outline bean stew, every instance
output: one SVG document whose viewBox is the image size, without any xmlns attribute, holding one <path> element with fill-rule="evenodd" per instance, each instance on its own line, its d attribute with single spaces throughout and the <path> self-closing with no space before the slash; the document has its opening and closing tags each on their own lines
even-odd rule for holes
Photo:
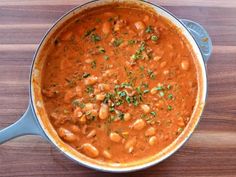
<svg viewBox="0 0 236 177">
<path fill-rule="evenodd" d="M 111 7 L 91 9 L 89 13 L 77 16 L 74 21 L 62 27 L 57 37 L 50 45 L 50 49 L 47 53 L 43 71 L 42 90 L 44 104 L 51 123 L 57 132 L 58 136 L 66 143 L 87 157 L 107 162 L 124 163 L 139 160 L 153 155 L 164 149 L 178 137 L 185 128 L 191 117 L 195 105 L 198 90 L 197 69 L 194 61 L 195 57 L 189 44 L 179 30 L 170 22 L 160 15 L 137 8 L 109 6 Z"/>
</svg>

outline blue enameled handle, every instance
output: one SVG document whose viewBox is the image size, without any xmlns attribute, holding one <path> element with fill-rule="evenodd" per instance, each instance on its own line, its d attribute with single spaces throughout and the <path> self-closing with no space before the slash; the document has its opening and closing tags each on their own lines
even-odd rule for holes
<svg viewBox="0 0 236 177">
<path fill-rule="evenodd" d="M 210 37 L 206 30 L 199 24 L 190 20 L 185 19 L 181 19 L 182 23 L 186 26 L 189 31 L 190 32 L 197 43 L 200 49 L 203 56 L 203 58 L 206 64 L 209 59 L 212 53 L 212 42 Z"/>
<path fill-rule="evenodd" d="M 44 132 L 37 121 L 33 111 L 32 108 L 31 104 L 29 104 L 28 108 L 21 118 L 16 122 L 8 127 L 4 129 L 0 130 L 0 144 L 2 144 L 7 141 L 20 136 L 27 135 L 39 135 L 44 138 L 46 138 L 46 136 Z"/>
</svg>

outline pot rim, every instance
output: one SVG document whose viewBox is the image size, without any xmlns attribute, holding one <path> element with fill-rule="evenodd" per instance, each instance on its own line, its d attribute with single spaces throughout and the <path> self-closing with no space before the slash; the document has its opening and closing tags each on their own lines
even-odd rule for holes
<svg viewBox="0 0 236 177">
<path fill-rule="evenodd" d="M 33 105 L 32 109 L 38 123 L 44 132 L 46 136 L 54 146 L 70 159 L 74 161 L 83 166 L 97 170 L 105 172 L 121 173 L 126 172 L 131 172 L 140 170 L 148 168 L 161 162 L 168 158 L 183 146 L 191 136 L 193 132 L 199 124 L 204 107 L 204 104 L 191 132 L 188 133 L 186 137 L 177 144 L 169 153 L 164 155 L 160 158 L 154 160 L 147 163 L 140 164 L 135 166 L 118 168 L 114 167 L 106 166 L 105 167 L 98 164 L 94 164 L 86 161 L 82 159 L 76 159 L 70 156 L 70 152 L 66 152 L 60 147 L 55 143 L 53 137 L 48 133 L 44 127 L 43 123 L 42 123 L 39 115 L 37 115 L 37 108 L 33 98 L 33 75 L 35 63 L 40 52 L 39 52 L 45 40 L 49 34 L 56 26 L 56 25 L 70 14 L 79 9 L 90 4 L 96 3 L 101 0 L 93 0 L 80 5 L 75 7 L 67 12 L 58 19 L 50 28 L 45 34 L 40 42 L 34 55 L 33 60 L 31 67 L 30 74 L 30 93 L 29 91 L 30 99 L 30 104 Z M 201 55 L 201 62 L 199 61 L 201 67 L 204 72 L 202 73 L 202 77 L 204 77 L 203 81 L 204 91 L 203 95 L 204 103 L 205 104 L 207 96 L 207 76 L 206 67 L 204 63 L 203 54 L 201 49 L 196 40 L 193 36 L 189 29 L 185 26 L 183 22 L 169 11 L 162 7 L 153 3 L 146 1 L 138 0 L 138 3 L 142 3 L 147 6 L 156 8 L 160 9 L 169 15 L 179 23 L 188 33 L 192 38 L 198 49 Z M 119 0 L 112 0 L 107 2 L 109 3 L 115 2 L 119 2 Z M 170 20 L 173 24 L 177 26 L 176 23 Z M 186 38 L 191 45 L 190 39 Z M 169 147 L 173 142 L 168 145 Z M 185 34 L 182 35 L 186 36 Z M 194 51 L 195 54 L 195 50 Z"/>
</svg>

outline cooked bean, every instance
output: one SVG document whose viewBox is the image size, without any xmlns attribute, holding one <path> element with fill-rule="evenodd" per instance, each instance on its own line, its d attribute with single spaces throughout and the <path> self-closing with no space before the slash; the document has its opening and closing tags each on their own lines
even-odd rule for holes
<svg viewBox="0 0 236 177">
<path fill-rule="evenodd" d="M 148 128 L 145 132 L 145 136 L 151 136 L 155 135 L 156 131 L 157 130 L 153 127 Z"/>
<path fill-rule="evenodd" d="M 110 90 L 110 86 L 107 84 L 98 84 L 98 89 L 99 87 L 100 91 L 106 91 Z"/>
<path fill-rule="evenodd" d="M 72 98 L 74 98 L 76 96 L 76 92 L 72 90 L 68 90 L 65 94 L 64 99 L 65 103 L 70 103 Z"/>
<path fill-rule="evenodd" d="M 91 138 L 95 136 L 96 136 L 96 130 L 94 130 L 96 129 L 92 130 L 88 133 L 87 138 Z"/>
<path fill-rule="evenodd" d="M 125 143 L 125 148 L 129 153 L 133 151 L 134 146 L 136 145 L 137 139 L 138 138 L 134 137 L 130 139 Z"/>
<path fill-rule="evenodd" d="M 86 116 L 84 115 L 83 114 L 79 120 L 80 123 L 82 124 L 86 123 Z"/>
<path fill-rule="evenodd" d="M 181 63 L 181 69 L 185 70 L 186 72 L 189 68 L 189 62 L 187 60 L 183 60 Z"/>
<path fill-rule="evenodd" d="M 164 76 L 165 75 L 167 75 L 171 72 L 170 71 L 166 69 L 166 70 L 163 71 Z"/>
<path fill-rule="evenodd" d="M 138 119 L 130 126 L 135 130 L 142 130 L 146 125 L 145 121 L 142 119 Z"/>
<path fill-rule="evenodd" d="M 108 117 L 109 113 L 108 110 L 109 112 L 108 108 L 109 109 L 107 104 L 103 104 L 102 102 L 99 112 L 99 118 L 102 119 L 107 119 Z"/>
<path fill-rule="evenodd" d="M 160 56 L 156 56 L 152 59 L 155 61 L 159 61 L 162 57 Z"/>
<path fill-rule="evenodd" d="M 71 124 L 70 129 L 73 133 L 79 133 L 80 131 L 79 127 L 76 125 L 72 125 Z"/>
<path fill-rule="evenodd" d="M 96 116 L 94 117 L 98 116 L 98 109 L 93 109 L 89 111 L 88 112 L 90 116 Z"/>
<path fill-rule="evenodd" d="M 134 23 L 135 26 L 137 30 L 145 30 L 145 25 L 142 21 L 138 21 Z"/>
<path fill-rule="evenodd" d="M 124 115 L 124 119 L 125 121 L 129 121 L 131 118 L 131 117 L 130 113 L 125 113 Z"/>
<path fill-rule="evenodd" d="M 144 22 L 148 22 L 150 18 L 148 15 L 145 15 L 143 20 Z"/>
<path fill-rule="evenodd" d="M 85 134 L 83 135 L 87 134 L 87 132 L 88 126 L 86 125 L 85 124 L 82 128 L 82 134 Z"/>
<path fill-rule="evenodd" d="M 73 133 L 67 129 L 62 127 L 61 126 L 58 130 L 58 135 L 65 140 L 69 142 L 75 141 L 76 140 L 76 136 L 73 134 L 75 133 Z"/>
<path fill-rule="evenodd" d="M 90 103 L 86 103 L 84 106 L 83 111 L 86 111 L 84 112 L 89 111 L 90 111 L 94 108 L 94 104 Z"/>
<path fill-rule="evenodd" d="M 81 148 L 82 152 L 89 157 L 94 158 L 98 157 L 99 153 L 98 149 L 96 147 L 89 143 L 86 143 L 82 145 Z"/>
<path fill-rule="evenodd" d="M 155 145 L 157 141 L 157 140 L 156 136 L 153 136 L 149 138 L 149 141 L 148 141 L 151 146 Z"/>
<path fill-rule="evenodd" d="M 96 100 L 101 101 L 103 101 L 104 100 L 106 95 L 102 93 L 101 94 L 97 94 L 96 96 Z"/>
<path fill-rule="evenodd" d="M 144 112 L 145 113 L 149 113 L 151 109 L 150 108 L 148 105 L 144 104 L 140 106 L 142 107 L 141 108 Z"/>
<path fill-rule="evenodd" d="M 111 153 L 107 150 L 104 150 L 103 152 L 103 156 L 108 159 L 111 159 L 112 157 Z"/>
<path fill-rule="evenodd" d="M 185 121 L 184 123 L 183 117 L 179 117 L 177 121 L 177 124 L 182 127 L 185 126 Z"/>
<path fill-rule="evenodd" d="M 168 64 L 166 63 L 168 62 L 164 61 L 162 63 L 161 61 L 160 67 L 163 68 Z"/>
<path fill-rule="evenodd" d="M 151 89 L 150 93 L 154 95 L 155 93 L 156 95 L 157 91 L 156 87 L 155 87 Z"/>
<path fill-rule="evenodd" d="M 82 90 L 80 86 L 76 86 L 75 91 L 78 97 L 82 97 Z"/>
<path fill-rule="evenodd" d="M 83 114 L 80 107 L 77 107 L 74 111 L 73 113 L 75 117 L 81 117 Z"/>
<path fill-rule="evenodd" d="M 111 31 L 111 24 L 107 21 L 103 23 L 102 28 L 102 32 L 105 34 L 109 34 Z"/>
<path fill-rule="evenodd" d="M 85 78 L 84 83 L 86 85 L 93 85 L 97 82 L 98 78 L 94 76 L 89 76 L 91 77 Z"/>
<path fill-rule="evenodd" d="M 109 136 L 110 140 L 117 143 L 121 141 L 121 137 L 118 133 L 114 132 L 111 132 Z"/>
</svg>

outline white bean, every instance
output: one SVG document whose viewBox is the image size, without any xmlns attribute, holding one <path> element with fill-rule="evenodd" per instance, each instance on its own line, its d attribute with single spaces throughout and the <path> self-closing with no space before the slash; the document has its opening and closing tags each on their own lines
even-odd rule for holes
<svg viewBox="0 0 236 177">
<path fill-rule="evenodd" d="M 181 63 L 181 68 L 186 71 L 189 69 L 189 62 L 187 60 L 183 60 Z"/>
<path fill-rule="evenodd" d="M 104 150 L 103 152 L 103 156 L 108 159 L 111 159 L 112 157 L 111 153 L 107 150 Z"/>
<path fill-rule="evenodd" d="M 125 148 L 130 154 L 133 150 L 135 145 L 136 145 L 137 139 L 138 138 L 134 137 L 133 138 L 128 140 L 125 144 Z"/>
<path fill-rule="evenodd" d="M 125 121 L 129 121 L 131 118 L 131 117 L 130 113 L 125 113 L 124 115 L 124 119 Z"/>
<path fill-rule="evenodd" d="M 77 139 L 74 133 L 73 133 L 67 129 L 62 127 L 61 126 L 58 130 L 58 135 L 65 140 L 69 142 L 72 142 L 76 140 Z"/>
<path fill-rule="evenodd" d="M 122 138 L 121 137 L 118 133 L 115 132 L 111 132 L 109 136 L 110 140 L 117 143 L 120 142 Z"/>
<path fill-rule="evenodd" d="M 89 77 L 84 80 L 84 84 L 87 85 L 93 85 L 97 82 L 98 78 L 94 76 L 91 76 Z"/>
<path fill-rule="evenodd" d="M 99 111 L 99 118 L 102 119 L 107 119 L 109 115 L 109 113 L 108 110 L 109 112 L 108 108 L 109 110 L 108 105 L 102 103 Z"/>
<path fill-rule="evenodd" d="M 102 93 L 96 95 L 96 100 L 103 101 L 104 100 L 106 95 Z"/>
<path fill-rule="evenodd" d="M 138 21 L 134 23 L 135 26 L 137 30 L 144 30 L 145 29 L 145 25 L 142 21 Z"/>
<path fill-rule="evenodd" d="M 155 87 L 151 89 L 150 93 L 153 95 L 157 93 L 157 91 L 156 87 Z"/>
<path fill-rule="evenodd" d="M 88 133 L 87 138 L 91 138 L 95 136 L 96 134 L 96 130 L 94 130 L 96 129 L 92 130 Z"/>
<path fill-rule="evenodd" d="M 157 141 L 157 140 L 156 136 L 153 136 L 149 138 L 149 141 L 148 141 L 151 146 L 155 145 Z"/>
<path fill-rule="evenodd" d="M 138 119 L 130 126 L 135 130 L 142 130 L 146 125 L 145 121 L 142 119 Z"/>
<path fill-rule="evenodd" d="M 86 143 L 82 145 L 81 148 L 83 153 L 89 157 L 94 158 L 98 157 L 99 153 L 98 149 L 94 146 L 89 143 Z"/>
<path fill-rule="evenodd" d="M 153 127 L 148 128 L 145 132 L 145 136 L 151 136 L 155 135 L 156 131 L 157 130 Z"/>
<path fill-rule="evenodd" d="M 105 34 L 109 34 L 111 30 L 111 24 L 107 21 L 103 23 L 102 28 L 102 32 Z"/>
<path fill-rule="evenodd" d="M 142 107 L 141 108 L 144 112 L 145 113 L 149 113 L 151 109 L 150 108 L 148 105 L 144 104 L 140 106 Z"/>
</svg>

